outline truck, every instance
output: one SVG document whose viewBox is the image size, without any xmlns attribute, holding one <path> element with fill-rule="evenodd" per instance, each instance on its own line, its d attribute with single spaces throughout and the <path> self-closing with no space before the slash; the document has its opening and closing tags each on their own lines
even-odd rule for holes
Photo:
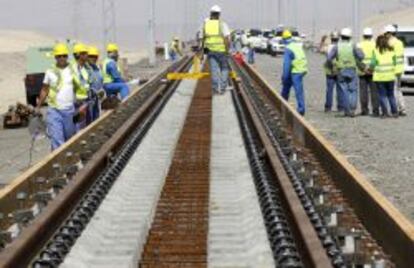
<svg viewBox="0 0 414 268">
<path fill-rule="evenodd" d="M 402 75 L 401 80 L 402 85 L 414 85 L 414 27 L 398 27 L 397 34 L 396 32 L 396 37 L 401 40 L 404 44 L 405 48 L 404 53 L 404 71 Z"/>
</svg>

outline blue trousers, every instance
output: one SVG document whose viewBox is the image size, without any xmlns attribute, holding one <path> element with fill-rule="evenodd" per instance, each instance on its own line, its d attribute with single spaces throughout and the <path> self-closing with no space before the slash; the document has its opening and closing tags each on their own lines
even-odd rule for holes
<svg viewBox="0 0 414 268">
<path fill-rule="evenodd" d="M 88 125 L 94 121 L 99 118 L 100 114 L 100 105 L 99 100 L 96 96 L 89 101 L 89 102 L 87 118 L 87 125 Z"/>
<path fill-rule="evenodd" d="M 228 85 L 229 72 L 229 68 L 228 57 L 226 54 L 222 53 L 213 52 L 209 52 L 208 54 L 208 58 L 210 69 L 211 75 L 212 87 L 213 91 L 217 92 L 224 91 Z"/>
<path fill-rule="evenodd" d="M 340 88 L 344 95 L 343 102 L 344 109 L 345 115 L 350 115 L 351 113 L 355 113 L 356 107 L 357 109 L 358 95 L 358 78 L 356 74 L 351 76 L 346 76 L 338 75 L 338 84 Z"/>
<path fill-rule="evenodd" d="M 377 87 L 380 99 L 380 104 L 383 114 L 387 115 L 388 113 L 387 101 L 389 104 L 391 109 L 391 113 L 394 114 L 398 114 L 396 99 L 394 95 L 394 81 L 391 81 L 387 82 L 377 82 Z"/>
<path fill-rule="evenodd" d="M 60 110 L 53 108 L 49 107 L 47 111 L 46 126 L 47 124 L 47 131 L 49 138 L 51 141 L 51 147 L 52 151 L 56 149 L 67 141 L 76 133 L 76 129 L 73 120 L 74 112 L 74 108 L 69 109 L 65 110 Z"/>
<path fill-rule="evenodd" d="M 297 104 L 297 111 L 302 115 L 306 114 L 305 113 L 305 100 L 303 84 L 304 73 L 296 74 L 292 73 L 289 80 L 283 82 L 283 86 L 281 94 L 284 99 L 289 100 L 290 90 L 292 86 L 294 87 Z"/>
<path fill-rule="evenodd" d="M 336 96 L 337 110 L 339 111 L 343 111 L 344 109 L 343 101 L 344 97 L 344 94 L 341 88 L 338 84 L 337 77 L 328 75 L 326 77 L 326 96 L 325 109 L 328 110 L 332 110 L 333 102 L 334 90 L 336 86 Z"/>
<path fill-rule="evenodd" d="M 119 93 L 121 96 L 121 100 L 123 100 L 129 95 L 130 89 L 129 91 L 129 87 L 126 83 L 120 82 L 118 83 L 112 83 L 104 84 L 104 89 L 107 95 L 116 95 Z"/>
<path fill-rule="evenodd" d="M 254 64 L 255 62 L 255 52 L 253 48 L 249 48 L 247 56 L 249 57 L 247 57 L 248 59 L 248 63 L 250 64 Z"/>
</svg>

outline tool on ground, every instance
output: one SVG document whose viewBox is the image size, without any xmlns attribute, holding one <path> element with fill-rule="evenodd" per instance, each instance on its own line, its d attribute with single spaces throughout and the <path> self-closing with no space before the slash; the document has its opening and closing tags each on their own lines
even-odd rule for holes
<svg viewBox="0 0 414 268">
<path fill-rule="evenodd" d="M 9 107 L 8 111 L 4 116 L 3 120 L 3 124 L 4 128 L 15 128 L 24 127 L 28 126 L 30 117 L 34 112 L 34 111 L 33 107 L 22 104 L 18 102 L 16 105 L 13 105 Z"/>
</svg>

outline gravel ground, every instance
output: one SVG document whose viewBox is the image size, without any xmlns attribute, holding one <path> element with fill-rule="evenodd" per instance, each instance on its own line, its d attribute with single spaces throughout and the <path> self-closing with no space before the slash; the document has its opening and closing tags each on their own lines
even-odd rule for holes
<svg viewBox="0 0 414 268">
<path fill-rule="evenodd" d="M 409 142 L 414 132 L 414 116 L 413 112 L 414 96 L 406 96 L 408 111 L 408 116 L 397 119 L 382 119 L 370 117 L 357 117 L 352 119 L 340 117 L 338 113 L 324 113 L 325 89 L 325 80 L 322 65 L 323 59 L 321 55 L 309 53 L 308 58 L 310 71 L 305 80 L 305 89 L 307 109 L 306 118 L 347 157 L 349 161 L 359 169 L 378 189 L 410 219 L 414 220 L 414 194 L 413 190 L 414 176 L 414 143 Z M 281 66 L 282 62 L 281 57 L 274 58 L 266 55 L 257 55 L 256 67 L 273 86 L 280 89 Z M 292 88 L 291 95 L 291 101 L 294 106 L 294 92 Z"/>
<path fill-rule="evenodd" d="M 2 124 L 0 127 L 0 186 L 7 184 L 30 167 L 29 162 L 31 143 L 31 138 L 27 128 L 13 129 L 2 129 Z M 154 68 L 148 66 L 148 59 L 143 59 L 137 63 L 129 66 L 130 73 L 133 77 L 150 78 L 169 64 L 170 63 L 160 60 L 158 65 Z M 47 138 L 43 138 L 35 141 L 33 148 L 32 160 L 31 164 L 34 165 L 47 155 L 50 151 L 50 144 Z M 1 122 L 3 121 L 1 115 L 0 117 Z"/>
</svg>

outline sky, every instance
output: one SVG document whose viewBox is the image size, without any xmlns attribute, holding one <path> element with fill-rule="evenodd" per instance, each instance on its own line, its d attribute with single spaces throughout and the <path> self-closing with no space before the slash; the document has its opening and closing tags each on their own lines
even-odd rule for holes
<svg viewBox="0 0 414 268">
<path fill-rule="evenodd" d="M 279 0 L 153 0 L 155 4 L 156 30 L 156 40 L 163 42 L 176 35 L 187 38 L 194 35 L 203 20 L 208 14 L 209 8 L 214 4 L 220 4 L 223 10 L 223 18 L 231 28 L 248 28 L 252 27 L 267 28 L 274 28 L 280 23 L 287 25 L 296 25 L 303 32 L 311 34 L 314 26 L 317 32 L 321 32 L 352 25 L 353 20 L 352 11 L 352 0 L 281 0 L 282 12 L 278 10 Z M 40 31 L 52 35 L 55 39 L 73 37 L 76 31 L 78 39 L 93 42 L 102 42 L 103 38 L 102 5 L 102 0 L 0 0 L 0 29 L 20 29 Z M 145 46 L 147 38 L 147 28 L 149 16 L 149 4 L 151 0 L 115 0 L 117 40 L 120 44 L 128 47 L 141 49 Z M 414 5 L 414 0 L 359 0 L 360 14 L 362 19 L 370 15 L 402 8 L 407 5 Z M 278 13 L 282 13 L 280 19 Z M 317 15 L 313 16 L 314 11 Z"/>
</svg>

